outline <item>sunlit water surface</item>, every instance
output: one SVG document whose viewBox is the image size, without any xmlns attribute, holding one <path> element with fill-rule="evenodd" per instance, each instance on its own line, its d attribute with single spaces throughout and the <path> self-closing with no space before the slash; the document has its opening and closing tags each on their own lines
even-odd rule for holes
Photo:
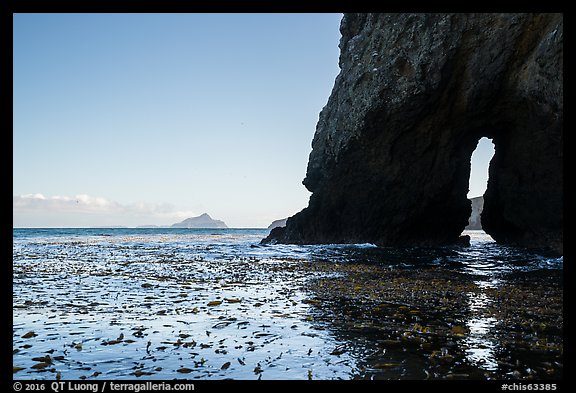
<svg viewBox="0 0 576 393">
<path fill-rule="evenodd" d="M 461 361 L 467 367 L 494 377 L 515 377 L 513 368 L 503 368 L 501 345 L 494 329 L 498 321 L 487 311 L 497 306 L 488 292 L 505 285 L 510 275 L 528 272 L 562 272 L 563 259 L 497 245 L 483 231 L 470 231 L 472 246 L 421 250 L 377 248 L 371 245 L 326 245 L 322 246 L 258 245 L 268 230 L 112 229 L 14 229 L 13 236 L 13 361 L 15 379 L 180 379 L 269 379 L 438 378 L 445 377 L 426 368 L 437 359 L 446 359 L 450 348 L 427 349 L 387 351 L 395 360 L 387 363 L 370 361 L 370 356 L 385 357 L 387 341 L 376 335 L 352 331 L 329 317 L 340 310 L 319 302 L 307 286 L 312 281 L 342 274 L 320 270 L 308 271 L 301 268 L 303 263 L 385 265 L 395 269 L 430 269 L 439 267 L 465 275 L 480 289 L 467 294 L 467 309 L 462 334 L 457 330 L 456 344 L 463 355 Z M 557 370 L 561 366 L 546 358 L 536 361 Z"/>
</svg>

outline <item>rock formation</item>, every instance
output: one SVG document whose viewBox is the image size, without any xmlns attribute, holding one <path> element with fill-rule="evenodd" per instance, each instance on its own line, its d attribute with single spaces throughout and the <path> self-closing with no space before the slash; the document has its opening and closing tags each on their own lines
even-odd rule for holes
<svg viewBox="0 0 576 393">
<path fill-rule="evenodd" d="M 228 228 L 224 222 L 220 220 L 215 220 L 211 218 L 208 214 L 205 213 L 199 216 L 188 218 L 179 223 L 176 223 L 171 226 L 173 228 Z"/>
<path fill-rule="evenodd" d="M 284 227 L 286 224 L 287 218 L 283 218 L 285 219 L 279 219 L 272 222 L 267 228 L 267 229 L 271 230 L 277 227 Z"/>
<path fill-rule="evenodd" d="M 530 247 L 548 247 L 562 254 L 563 206 L 563 18 L 562 14 L 345 14 L 340 25 L 340 71 L 327 104 L 321 112 L 314 137 L 304 184 L 312 193 L 308 207 L 287 220 L 287 227 L 274 229 L 263 242 L 304 243 L 344 243 L 369 242 L 384 246 L 407 245 L 430 246 L 455 243 L 468 221 L 471 209 L 467 195 L 471 155 L 481 137 L 492 138 L 496 152 L 491 162 L 482 218 L 484 228 L 497 242 Z"/>
<path fill-rule="evenodd" d="M 480 197 L 470 198 L 471 206 L 471 214 L 469 218 L 468 225 L 464 228 L 467 230 L 482 230 L 481 219 L 481 215 L 483 208 L 484 201 L 482 196 L 478 196 Z"/>
</svg>

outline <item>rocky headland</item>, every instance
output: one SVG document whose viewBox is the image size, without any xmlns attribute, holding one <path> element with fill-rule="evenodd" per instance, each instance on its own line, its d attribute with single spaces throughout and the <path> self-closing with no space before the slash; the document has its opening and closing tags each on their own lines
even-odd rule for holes
<svg viewBox="0 0 576 393">
<path fill-rule="evenodd" d="M 340 25 L 340 71 L 327 104 L 321 111 L 303 184 L 312 192 L 308 207 L 288 219 L 285 227 L 274 228 L 264 242 L 297 243 L 372 243 L 385 246 L 431 246 L 455 243 L 468 222 L 472 206 L 467 197 L 471 155 L 481 137 L 491 138 L 495 146 L 482 215 L 483 227 L 497 242 L 525 247 L 546 248 L 562 255 L 563 238 L 563 14 L 507 14 L 345 14 Z"/>
</svg>

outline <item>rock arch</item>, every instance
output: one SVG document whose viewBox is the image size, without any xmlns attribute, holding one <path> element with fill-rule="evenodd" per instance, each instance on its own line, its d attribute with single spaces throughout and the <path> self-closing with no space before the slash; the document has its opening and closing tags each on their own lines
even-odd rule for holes
<svg viewBox="0 0 576 393">
<path fill-rule="evenodd" d="M 471 155 L 481 137 L 492 138 L 496 152 L 491 162 L 482 218 L 484 228 L 497 242 L 532 247 L 548 247 L 562 254 L 562 156 L 563 94 L 562 67 L 563 19 L 561 14 L 345 14 L 341 24 L 340 71 L 326 107 L 321 112 L 313 142 L 304 184 L 312 193 L 308 207 L 288 220 L 286 227 L 274 229 L 264 242 L 315 243 L 371 242 L 380 245 L 438 245 L 456 242 L 470 215 L 470 204 L 467 197 Z"/>
</svg>

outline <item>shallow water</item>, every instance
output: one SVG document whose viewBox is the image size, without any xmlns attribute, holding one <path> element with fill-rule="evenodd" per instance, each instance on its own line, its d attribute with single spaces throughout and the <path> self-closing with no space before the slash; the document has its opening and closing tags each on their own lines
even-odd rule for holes
<svg viewBox="0 0 576 393">
<path fill-rule="evenodd" d="M 267 230 L 113 229 L 14 229 L 13 236 L 13 360 L 14 379 L 176 379 L 335 379 L 380 378 L 384 379 L 469 378 L 508 379 L 531 378 L 558 378 L 562 376 L 562 259 L 497 245 L 481 231 L 470 231 L 471 247 L 416 249 L 379 248 L 369 245 L 325 245 L 321 246 L 259 245 Z M 549 291 L 545 297 L 534 289 Z"/>
</svg>

